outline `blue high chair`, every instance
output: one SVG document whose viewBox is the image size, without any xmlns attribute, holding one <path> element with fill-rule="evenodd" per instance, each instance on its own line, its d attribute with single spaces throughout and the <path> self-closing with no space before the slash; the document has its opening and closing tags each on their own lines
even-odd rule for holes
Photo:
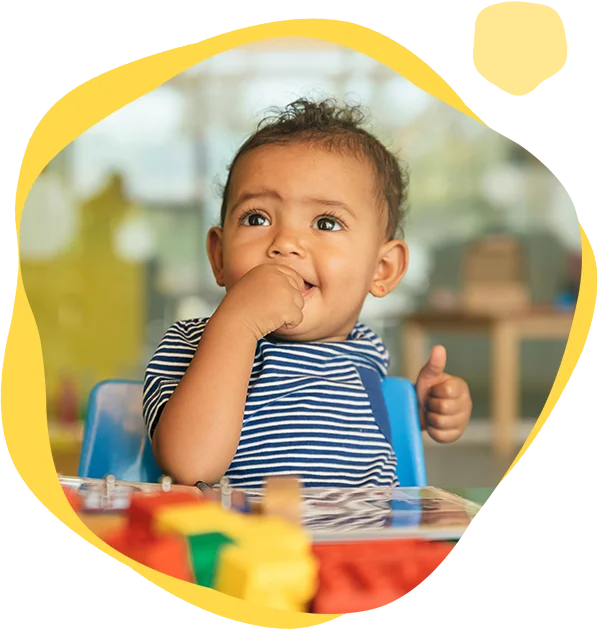
<svg viewBox="0 0 598 630">
<path fill-rule="evenodd" d="M 86 478 L 101 478 L 108 474 L 112 474 L 119 480 L 135 482 L 157 482 L 162 474 L 154 459 L 150 442 L 142 414 L 142 383 L 133 381 L 119 380 L 108 380 L 98 383 L 93 389 L 90 396 L 78 471 L 78 476 Z"/>
<path fill-rule="evenodd" d="M 79 477 L 100 478 L 112 473 L 119 480 L 135 482 L 157 482 L 162 474 L 154 459 L 150 442 L 142 415 L 142 383 L 122 380 L 108 380 L 97 384 L 91 392 L 78 471 Z M 427 485 L 425 462 L 416 395 L 413 384 L 406 379 L 388 376 L 382 383 L 383 394 L 388 412 L 392 444 L 397 456 L 397 476 L 402 487 L 419 487 Z"/>
</svg>

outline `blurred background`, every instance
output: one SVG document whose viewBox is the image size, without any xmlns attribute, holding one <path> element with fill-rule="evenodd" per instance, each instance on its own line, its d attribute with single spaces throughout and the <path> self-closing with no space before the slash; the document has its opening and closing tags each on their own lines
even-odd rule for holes
<svg viewBox="0 0 598 630">
<path fill-rule="evenodd" d="M 371 114 L 373 131 L 410 166 L 409 214 L 404 232 L 412 255 L 409 271 L 399 288 L 385 299 L 367 301 L 361 318 L 384 338 L 391 353 L 391 374 L 404 374 L 402 322 L 422 309 L 455 310 L 467 276 L 463 269 L 472 245 L 495 235 L 507 235 L 522 256 L 521 278 L 530 308 L 541 306 L 572 314 L 577 294 L 581 264 L 579 225 L 570 198 L 551 172 L 521 147 L 434 98 L 383 65 L 352 50 L 311 39 L 274 39 L 229 51 L 201 63 L 106 118 L 66 147 L 39 176 L 27 200 L 21 221 L 20 254 L 25 289 L 40 333 L 45 367 L 50 436 L 57 469 L 64 474 L 75 474 L 89 391 L 100 380 L 114 378 L 141 380 L 147 363 L 166 329 L 177 319 L 211 315 L 223 296 L 212 277 L 205 251 L 206 231 L 219 220 L 219 189 L 235 151 L 270 106 L 286 104 L 298 96 L 334 96 L 363 104 Z M 439 446 L 426 440 L 429 481 L 435 485 L 487 486 L 497 484 L 512 459 L 493 456 L 491 446 L 491 344 L 486 334 L 468 334 L 467 326 L 461 333 L 432 334 L 428 343 L 444 343 L 449 354 L 448 370 L 468 381 L 475 405 L 471 426 L 458 444 Z M 517 445 L 522 444 L 545 403 L 562 358 L 567 335 L 522 343 L 518 381 Z"/>
</svg>

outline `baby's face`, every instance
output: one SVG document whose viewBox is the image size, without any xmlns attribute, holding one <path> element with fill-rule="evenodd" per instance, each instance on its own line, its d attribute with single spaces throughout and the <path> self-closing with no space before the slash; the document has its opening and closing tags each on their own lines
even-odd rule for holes
<svg viewBox="0 0 598 630">
<path fill-rule="evenodd" d="M 223 284 L 228 290 L 254 267 L 266 263 L 287 265 L 301 275 L 305 283 L 304 321 L 294 329 L 275 332 L 277 337 L 294 341 L 331 341 L 345 339 L 358 317 L 364 301 L 372 285 L 386 226 L 386 218 L 377 201 L 374 175 L 367 162 L 312 146 L 293 144 L 264 146 L 251 151 L 242 157 L 235 167 L 230 182 L 227 213 L 223 229 Z"/>
</svg>

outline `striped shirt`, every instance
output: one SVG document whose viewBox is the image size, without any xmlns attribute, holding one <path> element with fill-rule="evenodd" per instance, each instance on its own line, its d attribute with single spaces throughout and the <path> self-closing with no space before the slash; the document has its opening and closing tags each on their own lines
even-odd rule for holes
<svg viewBox="0 0 598 630">
<path fill-rule="evenodd" d="M 346 341 L 317 343 L 287 343 L 263 338 L 258 342 L 249 383 L 239 444 L 226 475 L 234 487 L 261 488 L 264 477 L 271 475 L 299 475 L 304 487 L 345 487 L 397 485 L 395 454 L 392 447 L 381 386 L 388 367 L 388 351 L 379 336 L 358 322 Z M 146 370 L 143 397 L 143 414 L 150 437 L 154 434 L 162 411 L 193 358 L 209 318 L 178 321 L 165 334 Z"/>
</svg>

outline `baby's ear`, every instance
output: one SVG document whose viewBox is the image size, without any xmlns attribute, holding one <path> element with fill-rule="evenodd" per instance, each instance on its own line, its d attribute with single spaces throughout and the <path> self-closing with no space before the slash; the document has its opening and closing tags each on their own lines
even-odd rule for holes
<svg viewBox="0 0 598 630">
<path fill-rule="evenodd" d="M 224 287 L 223 259 L 222 236 L 223 234 L 222 229 L 218 227 L 211 227 L 207 236 L 207 252 L 208 256 L 215 280 L 219 286 Z"/>
<path fill-rule="evenodd" d="M 379 257 L 376 269 L 369 292 L 375 297 L 383 297 L 395 289 L 406 273 L 408 266 L 409 253 L 407 245 L 403 240 L 396 239 L 388 242 L 381 246 L 379 253 Z"/>
</svg>

